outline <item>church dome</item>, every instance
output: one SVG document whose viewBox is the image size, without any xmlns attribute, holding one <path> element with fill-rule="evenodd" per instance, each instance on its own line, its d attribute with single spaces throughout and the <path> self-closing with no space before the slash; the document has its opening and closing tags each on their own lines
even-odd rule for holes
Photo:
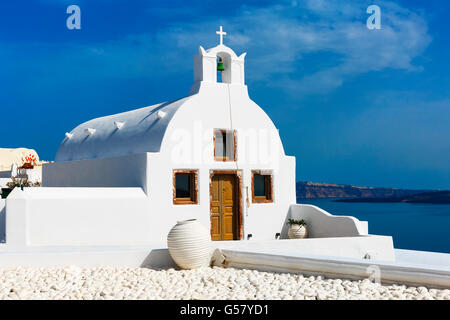
<svg viewBox="0 0 450 320">
<path fill-rule="evenodd" d="M 78 126 L 69 133 L 67 133 L 59 148 L 55 158 L 56 162 L 66 161 L 114 157 L 147 152 L 159 152 L 162 140 L 167 127 L 177 109 L 190 97 L 185 98 L 169 102 L 163 103 L 113 115 L 97 118 L 86 122 Z"/>
</svg>

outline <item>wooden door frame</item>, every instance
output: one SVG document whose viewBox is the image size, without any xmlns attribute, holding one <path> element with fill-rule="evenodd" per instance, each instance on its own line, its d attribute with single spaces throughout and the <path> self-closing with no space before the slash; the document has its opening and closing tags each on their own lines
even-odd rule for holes
<svg viewBox="0 0 450 320">
<path fill-rule="evenodd" d="M 228 175 L 234 175 L 237 187 L 235 191 L 237 196 L 237 200 L 236 211 L 238 226 L 237 228 L 238 240 L 243 240 L 243 216 L 242 189 L 243 183 L 242 174 L 242 170 L 220 170 L 210 169 L 210 175 L 209 180 L 210 190 L 209 194 L 210 204 L 210 222 L 211 224 L 212 201 L 213 188 L 212 187 L 212 177 L 215 175 L 221 175 L 219 174 Z M 210 227 L 212 229 L 212 223 Z"/>
</svg>

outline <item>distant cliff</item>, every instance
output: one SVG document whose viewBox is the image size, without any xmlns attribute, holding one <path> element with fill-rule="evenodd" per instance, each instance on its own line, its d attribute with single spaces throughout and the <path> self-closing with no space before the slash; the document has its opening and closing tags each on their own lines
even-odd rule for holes
<svg viewBox="0 0 450 320">
<path fill-rule="evenodd" d="M 431 191 L 429 190 L 414 190 L 390 188 L 378 187 L 365 187 L 349 185 L 342 185 L 325 183 L 307 182 L 297 182 L 296 186 L 297 198 L 405 198 L 417 194 Z"/>
<path fill-rule="evenodd" d="M 419 203 L 447 204 L 450 204 L 450 191 L 434 191 L 430 192 L 426 192 L 404 197 L 389 198 L 351 198 L 332 200 L 335 202 L 396 202 Z"/>
</svg>

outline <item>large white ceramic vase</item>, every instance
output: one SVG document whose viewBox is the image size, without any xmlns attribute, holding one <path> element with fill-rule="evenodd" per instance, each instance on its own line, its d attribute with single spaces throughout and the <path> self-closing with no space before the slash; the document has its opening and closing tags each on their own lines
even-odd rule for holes
<svg viewBox="0 0 450 320">
<path fill-rule="evenodd" d="M 210 265 L 211 257 L 211 237 L 209 231 L 195 219 L 189 219 L 191 220 L 178 221 L 177 223 L 170 231 L 167 238 L 167 243 L 169 252 L 172 258 L 179 267 L 183 269 L 192 269 L 202 267 L 206 267 Z"/>
</svg>

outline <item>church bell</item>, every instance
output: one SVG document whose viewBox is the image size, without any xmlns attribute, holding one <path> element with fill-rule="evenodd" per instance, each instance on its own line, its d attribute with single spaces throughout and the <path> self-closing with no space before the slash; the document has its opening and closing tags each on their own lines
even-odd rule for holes
<svg viewBox="0 0 450 320">
<path fill-rule="evenodd" d="M 219 57 L 219 60 L 217 66 L 217 71 L 223 71 L 225 70 L 224 67 L 222 60 L 223 59 Z"/>
</svg>

